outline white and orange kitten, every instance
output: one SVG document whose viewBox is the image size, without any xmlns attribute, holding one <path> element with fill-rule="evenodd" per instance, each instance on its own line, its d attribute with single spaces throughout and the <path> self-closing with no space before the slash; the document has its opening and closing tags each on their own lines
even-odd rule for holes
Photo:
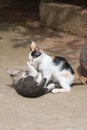
<svg viewBox="0 0 87 130">
<path fill-rule="evenodd" d="M 47 87 L 48 82 L 51 80 L 55 81 L 53 82 L 58 82 L 60 84 L 61 88 L 55 88 L 55 84 L 51 86 L 51 83 L 49 89 L 50 90 L 52 90 L 52 93 L 65 92 L 69 92 L 71 90 L 71 86 L 74 80 L 74 72 L 72 68 L 68 62 L 67 61 L 67 60 L 62 57 L 57 56 L 53 57 L 52 57 L 48 55 L 35 44 L 36 43 L 32 41 L 30 48 L 30 52 L 28 58 L 32 66 L 33 65 L 38 71 L 38 72 L 42 73 L 44 79 L 45 77 L 47 80 L 47 81 L 44 87 Z"/>
</svg>

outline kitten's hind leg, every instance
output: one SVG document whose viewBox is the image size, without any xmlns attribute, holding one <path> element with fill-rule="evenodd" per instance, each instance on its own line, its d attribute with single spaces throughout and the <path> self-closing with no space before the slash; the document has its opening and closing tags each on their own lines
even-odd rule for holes
<svg viewBox="0 0 87 130">
<path fill-rule="evenodd" d="M 60 88 L 55 88 L 50 92 L 54 93 L 54 94 L 63 92 L 67 92 L 71 91 L 71 86 L 70 86 L 66 84 L 62 83 L 61 86 L 63 88 L 58 89 Z"/>
</svg>

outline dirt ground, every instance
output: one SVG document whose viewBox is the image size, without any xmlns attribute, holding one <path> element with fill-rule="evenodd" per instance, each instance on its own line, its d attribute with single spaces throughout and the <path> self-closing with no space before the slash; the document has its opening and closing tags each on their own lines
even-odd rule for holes
<svg viewBox="0 0 87 130">
<path fill-rule="evenodd" d="M 17 94 L 14 89 L 10 86 L 12 82 L 9 76 L 6 71 L 7 68 L 27 68 L 26 63 L 29 51 L 29 40 L 31 39 L 35 41 L 43 49 L 49 54 L 53 55 L 57 55 L 65 57 L 70 63 L 75 70 L 79 65 L 79 58 L 81 46 L 83 45 L 86 40 L 86 39 L 75 36 L 62 33 L 55 32 L 49 29 L 46 29 L 29 26 L 26 27 L 18 25 L 9 25 L 3 24 L 0 28 L 0 129 L 3 130 L 57 130 L 86 130 L 87 128 L 87 86 L 85 85 L 74 85 L 71 92 L 67 93 L 54 94 L 50 93 L 39 98 L 34 99 L 26 98 L 23 97 Z M 31 25 L 36 26 L 35 22 Z"/>
<path fill-rule="evenodd" d="M 12 81 L 6 71 L 7 68 L 26 68 L 26 62 L 28 57 L 29 49 L 29 40 L 34 40 L 43 49 L 49 54 L 52 55 L 56 55 L 65 57 L 69 62 L 75 70 L 76 70 L 79 65 L 79 59 L 81 47 L 86 41 L 86 39 L 80 37 L 67 34 L 61 33 L 56 32 L 50 29 L 38 28 L 38 22 L 36 21 L 32 21 L 27 19 L 26 25 L 25 27 L 24 23 L 18 24 L 12 24 L 8 22 L 5 23 L 5 15 L 4 16 L 4 20 L 1 16 L 2 23 L 4 21 L 4 24 L 0 23 L 0 130 L 87 130 L 87 85 L 81 85 L 79 84 L 73 85 L 71 92 L 67 93 L 54 94 L 50 93 L 39 98 L 34 99 L 26 98 L 23 97 L 17 94 L 13 88 L 11 87 Z M 9 17 L 11 18 L 12 22 L 14 22 L 14 17 L 13 17 L 12 13 Z M 7 22 L 8 21 L 8 17 L 6 14 L 7 18 Z M 17 17 L 18 19 L 18 14 Z"/>
</svg>

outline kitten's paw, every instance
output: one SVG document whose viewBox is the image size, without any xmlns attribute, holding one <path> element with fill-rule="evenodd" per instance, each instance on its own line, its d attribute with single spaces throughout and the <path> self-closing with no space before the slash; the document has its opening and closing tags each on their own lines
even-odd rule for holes
<svg viewBox="0 0 87 130">
<path fill-rule="evenodd" d="M 28 60 L 26 63 L 28 67 L 31 67 L 32 65 Z"/>
<path fill-rule="evenodd" d="M 55 94 L 59 93 L 58 89 L 54 89 L 51 91 L 54 95 Z"/>
</svg>

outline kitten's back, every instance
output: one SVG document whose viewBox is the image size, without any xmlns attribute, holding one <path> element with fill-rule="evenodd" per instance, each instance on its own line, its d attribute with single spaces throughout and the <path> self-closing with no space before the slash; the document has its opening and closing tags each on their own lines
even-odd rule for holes
<svg viewBox="0 0 87 130">
<path fill-rule="evenodd" d="M 55 56 L 53 60 L 53 62 L 56 64 L 54 65 L 58 65 L 62 63 L 61 67 L 61 71 L 65 69 L 68 70 L 73 74 L 74 74 L 74 72 L 72 68 L 66 59 L 62 57 L 56 56 Z"/>
</svg>

